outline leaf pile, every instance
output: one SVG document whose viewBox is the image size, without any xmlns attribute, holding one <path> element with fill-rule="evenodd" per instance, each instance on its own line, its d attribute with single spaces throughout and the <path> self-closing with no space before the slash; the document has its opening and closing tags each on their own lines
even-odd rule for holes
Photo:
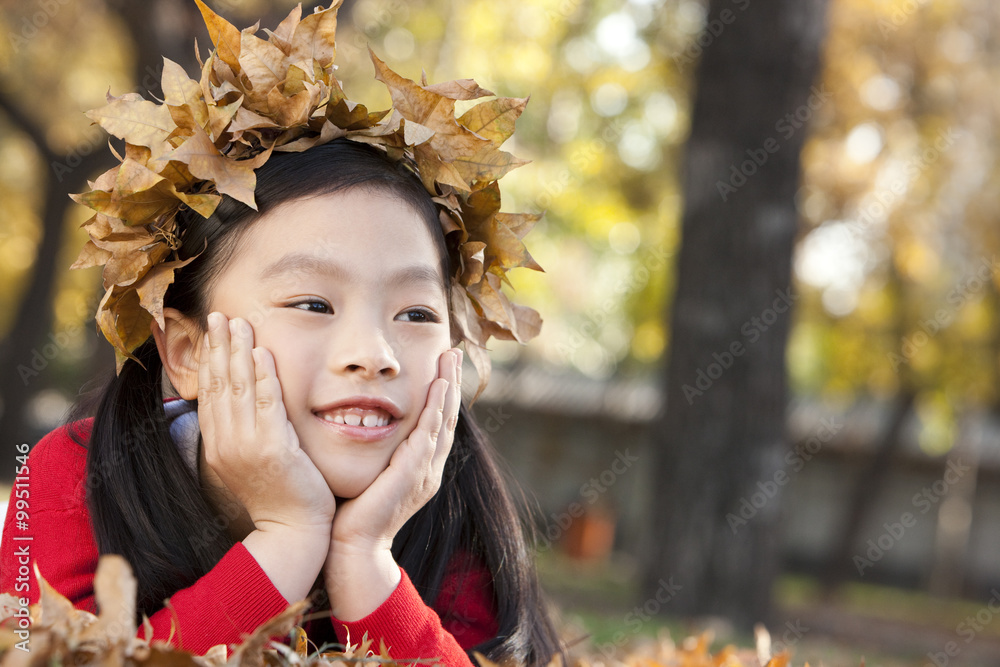
<svg viewBox="0 0 1000 667">
<path fill-rule="evenodd" d="M 103 665 L 107 667 L 265 667 L 348 667 L 363 663 L 379 664 L 385 667 L 401 667 L 389 654 L 384 642 L 380 641 L 378 654 L 372 650 L 373 640 L 366 635 L 358 645 L 348 645 L 344 651 L 308 650 L 309 641 L 299 624 L 308 604 L 305 600 L 295 603 L 259 627 L 227 656 L 227 647 L 221 644 L 213 647 L 203 656 L 197 656 L 159 640 L 151 640 L 152 628 L 144 616 L 144 637 L 136 637 L 135 610 L 136 581 L 128 564 L 120 555 L 105 555 L 100 557 L 94 585 L 99 615 L 77 609 L 45 581 L 34 563 L 34 570 L 40 591 L 39 602 L 30 606 L 30 652 L 14 648 L 21 639 L 6 623 L 0 624 L 0 667 L 36 667 L 44 665 Z M 713 655 L 710 650 L 711 633 L 689 637 L 677 645 L 666 635 L 637 645 L 628 653 L 610 661 L 592 647 L 571 651 L 578 655 L 570 664 L 580 667 L 612 664 L 635 667 L 789 667 L 789 656 L 786 650 L 770 658 L 770 638 L 763 626 L 758 626 L 756 651 L 728 646 Z M 18 607 L 17 599 L 6 592 L 0 596 L 0 623 Z M 512 665 L 500 666 L 475 652 L 480 667 L 516 667 Z M 277 636 L 291 636 L 294 647 L 275 641 Z M 547 667 L 564 667 L 557 655 Z M 433 663 L 430 659 L 406 662 Z"/>
<path fill-rule="evenodd" d="M 255 171 L 276 151 L 299 152 L 340 137 L 376 146 L 415 171 L 436 204 L 455 270 L 450 279 L 454 318 L 481 379 L 476 398 L 488 382 L 490 365 L 485 345 L 490 336 L 524 343 L 538 334 L 542 321 L 535 310 L 511 303 L 501 289 L 508 270 L 520 266 L 542 271 L 521 241 L 541 216 L 501 212 L 498 179 L 525 162 L 499 148 L 511 136 L 528 99 L 497 97 L 470 78 L 429 85 L 424 76 L 419 84 L 395 73 L 371 51 L 376 79 L 387 85 L 393 108 L 375 112 L 347 99 L 334 71 L 338 1 L 303 18 L 300 4 L 264 40 L 257 36 L 258 25 L 240 31 L 200 1 L 196 0 L 215 48 L 202 63 L 199 78 L 190 78 L 180 65 L 164 57 L 161 105 L 133 93 L 108 97 L 107 104 L 86 114 L 126 146 L 120 163 L 90 184 L 91 189 L 72 198 L 96 212 L 84 225 L 91 236 L 72 269 L 102 265 L 105 293 L 98 310 L 97 323 L 116 351 L 117 371 L 147 337 L 153 318 L 163 326 L 163 297 L 177 270 L 195 258 L 180 260 L 175 251 L 182 245 L 176 215 L 185 206 L 208 218 L 225 194 L 255 209 Z M 494 97 L 455 117 L 455 101 Z"/>
<path fill-rule="evenodd" d="M 225 644 L 216 645 L 200 657 L 159 640 L 151 640 L 152 627 L 144 616 L 144 637 L 136 637 L 135 610 L 136 581 L 126 560 L 119 555 L 105 555 L 100 557 L 94 584 L 98 615 L 74 608 L 71 602 L 59 593 L 40 575 L 36 562 L 34 570 L 40 591 L 39 602 L 30 606 L 30 643 L 27 651 L 16 648 L 18 642 L 23 641 L 7 623 L 0 625 L 0 664 L 4 667 L 35 667 L 45 665 L 102 665 L 108 667 L 234 667 L 307 667 L 314 665 L 346 667 L 360 663 L 375 663 L 388 667 L 397 667 L 383 644 L 379 655 L 371 651 L 372 641 L 367 636 L 358 644 L 341 651 L 316 652 L 313 656 L 306 655 L 305 642 L 301 641 L 293 648 L 271 640 L 277 636 L 295 636 L 304 641 L 304 634 L 296 624 L 309 604 L 304 600 L 296 603 L 260 626 L 228 655 Z M 9 615 L 18 607 L 16 599 L 7 592 L 0 596 L 0 607 Z"/>
</svg>

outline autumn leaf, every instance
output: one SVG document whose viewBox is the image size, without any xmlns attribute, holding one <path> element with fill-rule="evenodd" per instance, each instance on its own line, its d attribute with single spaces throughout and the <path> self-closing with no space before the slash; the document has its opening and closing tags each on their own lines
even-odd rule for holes
<svg viewBox="0 0 1000 667">
<path fill-rule="evenodd" d="M 195 0 L 204 20 L 211 39 L 221 60 L 229 66 L 233 73 L 240 73 L 240 68 L 239 60 L 241 43 L 241 33 L 234 26 L 214 12 L 201 0 Z"/>
<path fill-rule="evenodd" d="M 187 259 L 161 263 L 152 268 L 136 285 L 136 291 L 139 296 L 140 305 L 157 321 L 161 329 L 165 329 L 165 322 L 163 316 L 164 295 L 169 285 L 173 283 L 175 270 L 183 267 L 192 262 L 197 256 Z"/>
<path fill-rule="evenodd" d="M 185 109 L 193 121 L 204 129 L 209 124 L 209 113 L 207 104 L 201 93 L 201 86 L 198 82 L 189 78 L 181 66 L 164 56 L 164 65 L 161 80 L 161 86 L 165 102 L 168 106 Z M 172 113 L 172 118 L 176 123 L 177 117 Z"/>
<path fill-rule="evenodd" d="M 515 122 L 524 110 L 529 98 L 510 98 L 506 97 L 480 103 L 466 111 L 458 120 L 460 124 L 481 137 L 490 141 L 496 146 L 500 146 L 512 135 L 515 129 Z"/>
<path fill-rule="evenodd" d="M 165 58 L 162 76 L 163 104 L 147 101 L 133 92 L 109 100 L 105 106 L 89 112 L 90 117 L 127 144 L 120 166 L 105 173 L 74 199 L 98 212 L 84 225 L 91 237 L 72 266 L 82 268 L 104 264 L 105 295 L 97 315 L 98 325 L 115 348 L 118 370 L 147 335 L 150 322 L 162 322 L 163 300 L 176 271 L 186 264 L 169 255 L 180 246 L 177 213 L 184 206 L 208 218 L 226 195 L 255 209 L 256 170 L 276 151 L 303 151 L 342 137 L 374 146 L 418 176 L 437 206 L 450 257 L 459 270 L 452 278 L 462 291 L 457 318 L 482 382 L 488 379 L 490 361 L 485 345 L 490 337 L 524 341 L 536 335 L 542 320 L 534 310 L 513 305 L 500 289 L 515 266 L 541 270 L 521 240 L 539 216 L 501 213 L 498 178 L 527 162 L 498 149 L 511 135 L 528 98 L 497 98 L 476 104 L 456 119 L 455 102 L 496 96 L 469 77 L 429 85 L 424 73 L 419 84 L 395 73 L 371 51 L 376 79 L 387 85 L 393 108 L 375 112 L 347 98 L 334 72 L 338 1 L 305 17 L 297 5 L 264 40 L 257 36 L 259 23 L 240 31 L 199 0 L 195 0 L 215 48 L 201 64 L 200 79 L 192 80 L 178 64 Z"/>
<path fill-rule="evenodd" d="M 154 148 L 159 147 L 176 127 L 166 106 L 158 105 L 145 100 L 124 96 L 112 99 L 107 105 L 87 112 L 86 115 L 111 134 L 129 143 Z"/>
<path fill-rule="evenodd" d="M 254 195 L 256 180 L 254 169 L 269 158 L 270 150 L 251 160 L 234 160 L 220 153 L 205 132 L 196 130 L 193 135 L 177 148 L 154 161 L 150 164 L 163 164 L 170 160 L 181 162 L 187 165 L 193 175 L 199 178 L 211 180 L 219 192 L 230 196 L 256 210 Z"/>
<path fill-rule="evenodd" d="M 337 24 L 337 12 L 343 0 L 335 0 L 330 7 L 318 11 L 301 20 L 295 29 L 291 42 L 291 50 L 287 59 L 292 63 L 314 60 L 323 67 L 329 66 L 333 62 L 336 53 L 335 44 L 335 35 Z"/>
<path fill-rule="evenodd" d="M 239 58 L 242 71 L 250 81 L 256 98 L 266 98 L 273 88 L 284 80 L 287 67 L 285 63 L 286 55 L 279 48 L 272 44 L 244 31 L 241 35 L 241 49 Z"/>
</svg>

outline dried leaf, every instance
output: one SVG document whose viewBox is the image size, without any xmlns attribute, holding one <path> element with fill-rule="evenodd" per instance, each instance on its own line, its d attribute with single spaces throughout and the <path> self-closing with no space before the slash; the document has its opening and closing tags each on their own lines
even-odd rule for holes
<svg viewBox="0 0 1000 667">
<path fill-rule="evenodd" d="M 208 107 L 201 93 L 201 86 L 198 82 L 189 78 L 181 66 L 164 56 L 164 65 L 161 80 L 161 84 L 165 103 L 170 106 L 186 109 L 193 122 L 205 129 L 209 120 Z M 176 123 L 177 118 L 172 111 L 172 117 Z"/>
<path fill-rule="evenodd" d="M 291 53 L 291 44 L 294 33 L 301 19 L 302 8 L 301 3 L 293 7 L 289 14 L 277 27 L 274 31 L 268 31 L 272 42 L 287 55 Z"/>
<path fill-rule="evenodd" d="M 529 98 L 514 98 L 504 97 L 478 104 L 467 111 L 459 118 L 458 122 L 465 127 L 481 137 L 490 141 L 496 146 L 503 144 L 513 133 L 515 129 L 515 122 L 524 110 Z"/>
<path fill-rule="evenodd" d="M 212 180 L 218 191 L 246 204 L 256 210 L 254 195 L 256 177 L 253 170 L 267 159 L 235 160 L 220 153 L 211 140 L 204 131 L 195 131 L 193 135 L 177 148 L 152 162 L 158 164 L 171 160 L 185 163 L 193 175 L 199 178 Z M 269 151 L 261 155 L 269 156 Z"/>
<path fill-rule="evenodd" d="M 128 143 L 153 148 L 158 147 L 176 127 L 171 117 L 168 107 L 143 100 L 123 97 L 114 98 L 105 106 L 86 112 L 87 116 L 99 124 L 112 135 L 124 140 Z"/>
<path fill-rule="evenodd" d="M 158 323 L 161 329 L 165 329 L 165 322 L 163 316 L 164 295 L 169 285 L 173 283 L 175 270 L 183 267 L 192 262 L 197 256 L 186 259 L 161 263 L 152 268 L 136 285 L 136 291 L 139 296 L 140 304 Z"/>
<path fill-rule="evenodd" d="M 204 20 L 213 43 L 216 47 L 219 58 L 230 67 L 233 73 L 241 72 L 239 60 L 241 43 L 241 34 L 239 30 L 212 10 L 201 0 L 195 0 Z"/>
<path fill-rule="evenodd" d="M 287 68 L 285 64 L 286 55 L 279 48 L 272 44 L 244 31 L 241 35 L 240 63 L 243 74 L 249 78 L 256 98 L 264 97 L 285 78 L 285 72 Z"/>
<path fill-rule="evenodd" d="M 76 261 L 69 268 L 74 269 L 88 268 L 105 264 L 111 257 L 111 253 L 104 249 L 97 247 L 92 240 L 88 240 L 82 249 Z"/>
<path fill-rule="evenodd" d="M 335 45 L 335 35 L 337 24 L 337 12 L 343 0 L 335 0 L 330 7 L 316 12 L 301 20 L 294 32 L 292 39 L 291 50 L 288 58 L 291 63 L 297 63 L 303 61 L 314 60 L 324 67 L 330 65 L 334 60 L 336 52 Z"/>
<path fill-rule="evenodd" d="M 426 84 L 422 86 L 426 91 L 445 97 L 456 100 L 471 100 L 486 96 L 494 96 L 493 92 L 482 88 L 472 79 L 460 79 L 427 86 Z"/>
</svg>

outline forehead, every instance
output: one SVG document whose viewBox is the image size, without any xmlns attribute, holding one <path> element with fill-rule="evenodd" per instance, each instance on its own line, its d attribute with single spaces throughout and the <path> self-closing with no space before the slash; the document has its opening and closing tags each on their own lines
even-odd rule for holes
<svg viewBox="0 0 1000 667">
<path fill-rule="evenodd" d="M 255 220 L 241 241 L 235 260 L 244 276 L 269 281 L 285 276 L 327 272 L 340 279 L 367 277 L 378 283 L 385 284 L 385 275 L 407 272 L 409 279 L 423 279 L 432 274 L 442 286 L 446 280 L 442 270 L 442 251 L 424 219 L 412 206 L 391 194 L 356 188 L 350 190 L 288 201 L 275 207 Z"/>
</svg>

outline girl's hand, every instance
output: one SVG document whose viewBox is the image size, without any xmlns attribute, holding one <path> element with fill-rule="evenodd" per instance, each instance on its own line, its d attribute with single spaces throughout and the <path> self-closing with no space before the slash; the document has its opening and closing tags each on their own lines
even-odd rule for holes
<svg viewBox="0 0 1000 667">
<path fill-rule="evenodd" d="M 351 620 L 352 615 L 359 618 L 372 611 L 391 593 L 399 579 L 399 573 L 392 560 L 391 547 L 393 539 L 404 523 L 432 498 L 440 486 L 445 462 L 451 450 L 459 412 L 462 352 L 455 347 L 440 355 L 438 376 L 430 385 L 427 401 L 415 428 L 393 453 L 388 466 L 358 498 L 340 502 L 334 518 L 331 546 L 324 568 L 324 576 L 334 615 L 342 620 Z M 365 585 L 350 585 L 360 580 L 366 581 Z M 365 600 L 369 595 L 374 602 Z"/>
<path fill-rule="evenodd" d="M 209 329 L 203 340 L 199 368 L 198 413 L 206 461 L 232 495 L 243 505 L 257 529 L 290 528 L 296 530 L 329 531 L 335 508 L 334 498 L 323 476 L 299 445 L 298 437 L 287 417 L 272 355 L 264 348 L 253 348 L 253 331 L 248 321 L 237 318 L 229 320 L 220 312 L 209 314 Z"/>
</svg>

